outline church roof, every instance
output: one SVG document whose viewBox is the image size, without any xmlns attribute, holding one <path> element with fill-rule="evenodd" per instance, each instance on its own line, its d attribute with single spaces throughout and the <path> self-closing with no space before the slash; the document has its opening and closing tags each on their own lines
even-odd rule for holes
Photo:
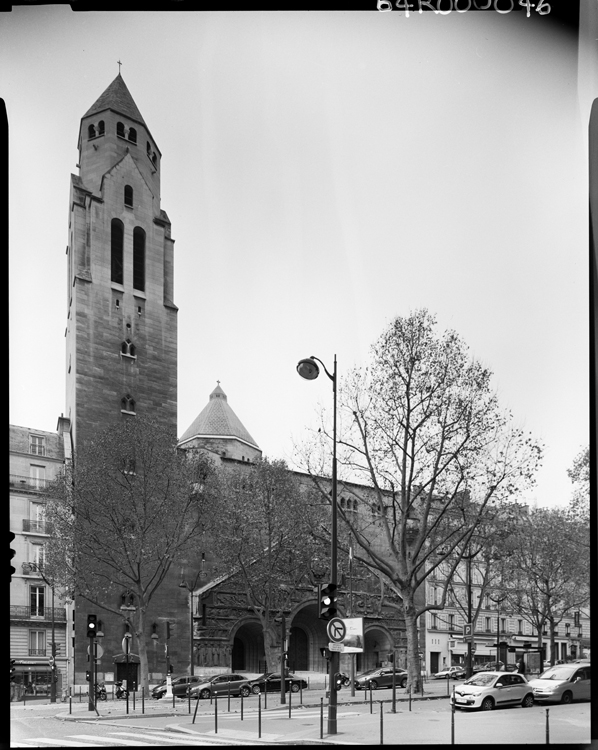
<svg viewBox="0 0 598 750">
<path fill-rule="evenodd" d="M 83 117 L 87 117 L 98 112 L 110 109 L 138 122 L 147 127 L 140 112 L 131 95 L 120 73 L 85 114 Z"/>
<path fill-rule="evenodd" d="M 259 450 L 259 446 L 249 433 L 228 403 L 226 394 L 218 384 L 209 397 L 208 403 L 183 435 L 178 442 L 184 442 L 196 437 L 210 437 L 237 438 L 249 444 Z"/>
</svg>

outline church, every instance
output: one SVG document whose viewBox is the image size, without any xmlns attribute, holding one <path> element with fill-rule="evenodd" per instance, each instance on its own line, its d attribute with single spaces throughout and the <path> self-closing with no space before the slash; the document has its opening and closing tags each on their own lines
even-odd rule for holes
<svg viewBox="0 0 598 750">
<path fill-rule="evenodd" d="M 169 218 L 160 201 L 161 152 L 120 73 L 81 118 L 78 139 L 78 175 L 71 175 L 68 257 L 68 309 L 66 339 L 66 417 L 70 423 L 70 439 L 74 451 L 96 432 L 125 419 L 148 414 L 176 430 L 177 405 L 177 308 L 174 298 L 174 241 Z M 243 593 L 233 579 L 220 574 L 217 561 L 199 549 L 200 570 L 196 581 L 188 581 L 184 563 L 174 565 L 146 615 L 155 647 L 149 657 L 150 679 L 159 679 L 166 670 L 164 651 L 168 629 L 168 659 L 175 672 L 189 672 L 192 652 L 194 669 L 261 671 L 264 665 L 263 641 L 257 618 L 249 612 Z M 217 383 L 205 407 L 179 439 L 181 449 L 202 448 L 223 466 L 251 462 L 262 456 L 259 446 L 230 406 L 225 391 Z M 289 613 L 289 667 L 303 671 L 327 671 L 320 649 L 327 646 L 325 623 L 317 617 L 317 576 L 309 587 L 297 593 L 294 611 Z M 138 683 L 136 643 L 133 635 L 129 664 L 124 664 L 122 643 L 125 633 L 133 632 L 128 619 L 136 605 L 127 592 L 115 591 L 112 606 L 121 601 L 122 618 L 98 611 L 103 639 L 98 673 L 103 680 L 128 678 L 133 685 Z M 366 668 L 381 662 L 400 640 L 396 611 L 366 633 L 366 647 L 371 640 Z M 73 624 L 75 685 L 83 683 L 89 666 L 87 656 L 86 615 L 93 609 L 88 601 L 75 601 Z M 364 594 L 359 599 L 364 615 L 375 607 Z"/>
</svg>

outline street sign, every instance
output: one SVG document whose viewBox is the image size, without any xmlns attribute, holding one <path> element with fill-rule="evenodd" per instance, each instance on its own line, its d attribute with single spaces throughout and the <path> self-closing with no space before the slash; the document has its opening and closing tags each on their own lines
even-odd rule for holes
<svg viewBox="0 0 598 750">
<path fill-rule="evenodd" d="M 463 627 L 463 636 L 464 640 L 469 641 L 473 640 L 473 624 L 471 623 L 466 623 Z"/>
<path fill-rule="evenodd" d="M 334 618 L 330 620 L 327 626 L 327 631 L 330 641 L 334 643 L 340 643 L 344 638 L 346 634 L 346 628 L 345 624 L 341 618 Z"/>
<path fill-rule="evenodd" d="M 104 651 L 102 646 L 98 644 L 96 647 L 96 657 L 98 660 L 102 658 Z M 90 655 L 90 648 L 88 645 L 87 650 L 88 655 Z"/>
<path fill-rule="evenodd" d="M 330 651 L 339 652 L 344 652 L 344 644 L 342 643 L 334 642 L 330 642 L 328 646 Z"/>
</svg>

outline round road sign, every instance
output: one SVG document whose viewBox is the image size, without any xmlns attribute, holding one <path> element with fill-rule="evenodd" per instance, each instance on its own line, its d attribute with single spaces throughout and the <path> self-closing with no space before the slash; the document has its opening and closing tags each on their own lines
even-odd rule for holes
<svg viewBox="0 0 598 750">
<path fill-rule="evenodd" d="M 337 643 L 342 642 L 346 634 L 346 626 L 344 622 L 341 618 L 334 618 L 329 621 L 327 627 L 327 631 L 329 638 L 330 642 Z"/>
</svg>

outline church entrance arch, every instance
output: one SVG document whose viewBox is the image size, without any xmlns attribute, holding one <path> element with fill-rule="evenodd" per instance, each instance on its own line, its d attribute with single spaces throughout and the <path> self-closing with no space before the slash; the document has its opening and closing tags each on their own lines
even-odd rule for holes
<svg viewBox="0 0 598 750">
<path fill-rule="evenodd" d="M 288 654 L 288 666 L 291 672 L 298 671 L 308 671 L 309 667 L 309 640 L 308 635 L 302 627 L 293 625 L 290 630 Z"/>
<path fill-rule="evenodd" d="M 385 629 L 378 627 L 373 627 L 366 630 L 364 634 L 364 653 L 359 655 L 361 659 L 358 658 L 356 664 L 356 671 L 362 672 L 382 666 L 382 663 L 388 661 L 388 654 L 392 653 L 393 648 L 391 635 Z"/>
<path fill-rule="evenodd" d="M 232 672 L 240 671 L 241 672 L 260 673 L 265 663 L 265 653 L 262 627 L 258 621 L 248 621 L 239 626 L 234 634 L 232 646 L 231 665 Z"/>
</svg>

